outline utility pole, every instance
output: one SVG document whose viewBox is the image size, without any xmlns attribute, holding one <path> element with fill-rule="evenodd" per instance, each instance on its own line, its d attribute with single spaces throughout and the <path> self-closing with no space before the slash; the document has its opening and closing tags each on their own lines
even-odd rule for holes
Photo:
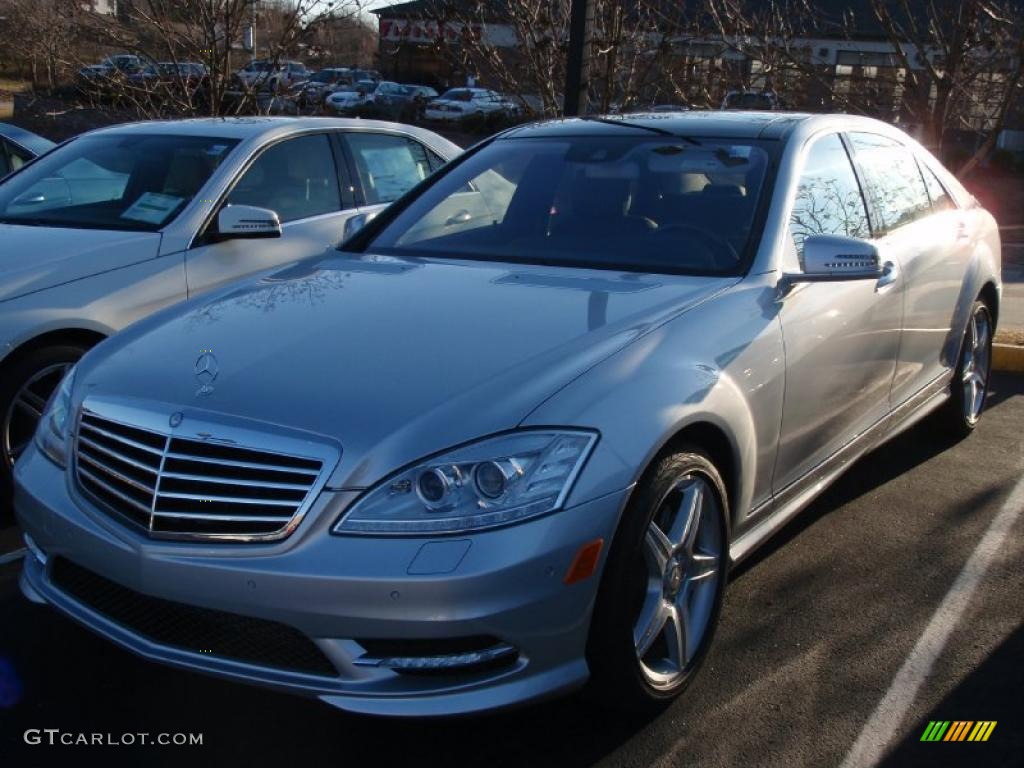
<svg viewBox="0 0 1024 768">
<path fill-rule="evenodd" d="M 586 113 L 588 104 L 590 47 L 593 27 L 594 0 L 572 0 L 570 15 L 570 36 L 568 50 L 564 103 L 564 115 L 569 116 L 578 116 Z"/>
</svg>

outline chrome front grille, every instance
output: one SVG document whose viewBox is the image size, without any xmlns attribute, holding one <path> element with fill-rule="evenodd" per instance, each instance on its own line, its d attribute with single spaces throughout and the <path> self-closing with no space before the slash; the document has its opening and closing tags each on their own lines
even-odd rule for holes
<svg viewBox="0 0 1024 768">
<path fill-rule="evenodd" d="M 103 509 L 146 530 L 154 538 L 262 540 L 284 537 L 296 526 L 313 496 L 323 469 L 323 459 L 289 455 L 231 444 L 166 434 L 114 420 L 84 409 L 78 427 L 75 449 L 75 471 L 79 486 L 99 503 Z"/>
</svg>

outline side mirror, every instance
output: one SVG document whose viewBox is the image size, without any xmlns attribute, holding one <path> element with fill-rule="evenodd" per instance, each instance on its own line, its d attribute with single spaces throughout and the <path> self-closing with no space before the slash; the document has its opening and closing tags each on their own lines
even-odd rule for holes
<svg viewBox="0 0 1024 768">
<path fill-rule="evenodd" d="M 782 276 L 782 287 L 787 288 L 793 284 L 801 282 L 833 282 L 857 280 L 881 280 L 896 269 L 890 261 L 883 266 L 877 246 L 865 240 L 845 236 L 820 234 L 807 237 L 803 244 L 804 272 L 787 273 Z"/>
<path fill-rule="evenodd" d="M 219 239 L 243 239 L 276 238 L 282 236 L 282 227 L 277 213 L 269 209 L 246 205 L 227 205 L 218 213 L 217 226 Z"/>
<path fill-rule="evenodd" d="M 364 228 L 368 222 L 375 218 L 378 212 L 371 212 L 367 213 L 358 213 L 348 218 L 345 222 L 343 231 L 342 242 L 346 241 L 351 237 Z"/>
</svg>

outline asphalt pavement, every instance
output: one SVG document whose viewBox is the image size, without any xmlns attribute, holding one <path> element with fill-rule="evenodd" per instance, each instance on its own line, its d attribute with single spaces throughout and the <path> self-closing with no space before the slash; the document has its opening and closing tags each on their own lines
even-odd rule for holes
<svg viewBox="0 0 1024 768">
<path fill-rule="evenodd" d="M 154 765 L 509 766 L 840 766 L 905 667 L 919 677 L 920 688 L 896 692 L 910 699 L 903 717 L 882 718 L 878 733 L 895 733 L 881 763 L 887 766 L 1024 766 L 1024 518 L 1007 502 L 1024 474 L 1024 377 L 995 377 L 989 409 L 975 435 L 953 444 L 924 422 L 863 459 L 780 534 L 731 575 L 722 622 L 706 667 L 683 697 L 656 718 L 636 719 L 599 708 L 583 696 L 536 704 L 516 711 L 469 719 L 421 722 L 370 719 L 335 711 L 317 702 L 219 681 L 146 662 L 101 640 L 45 608 L 28 604 L 16 590 L 17 563 L 0 567 L 0 706 L 0 765 L 18 766 L 121 763 Z M 984 571 L 974 568 L 977 586 L 930 666 L 905 662 L 936 619 L 990 527 L 1002 520 L 1013 520 Z M 202 733 L 202 746 L 68 746 L 24 743 L 25 730 L 48 728 L 74 734 L 179 733 Z M 997 721 L 987 743 L 921 742 L 920 736 L 931 721 Z"/>
</svg>

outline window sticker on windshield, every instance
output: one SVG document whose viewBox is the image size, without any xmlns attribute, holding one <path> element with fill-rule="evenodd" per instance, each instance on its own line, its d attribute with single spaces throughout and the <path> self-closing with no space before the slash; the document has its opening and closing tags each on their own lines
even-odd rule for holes
<svg viewBox="0 0 1024 768">
<path fill-rule="evenodd" d="M 227 149 L 227 145 L 215 144 L 217 145 L 211 145 L 205 152 L 212 157 L 219 157 Z"/>
<path fill-rule="evenodd" d="M 134 204 L 121 214 L 121 218 L 129 219 L 154 224 L 162 224 L 174 211 L 185 198 L 151 192 L 146 192 L 137 199 Z"/>
</svg>

